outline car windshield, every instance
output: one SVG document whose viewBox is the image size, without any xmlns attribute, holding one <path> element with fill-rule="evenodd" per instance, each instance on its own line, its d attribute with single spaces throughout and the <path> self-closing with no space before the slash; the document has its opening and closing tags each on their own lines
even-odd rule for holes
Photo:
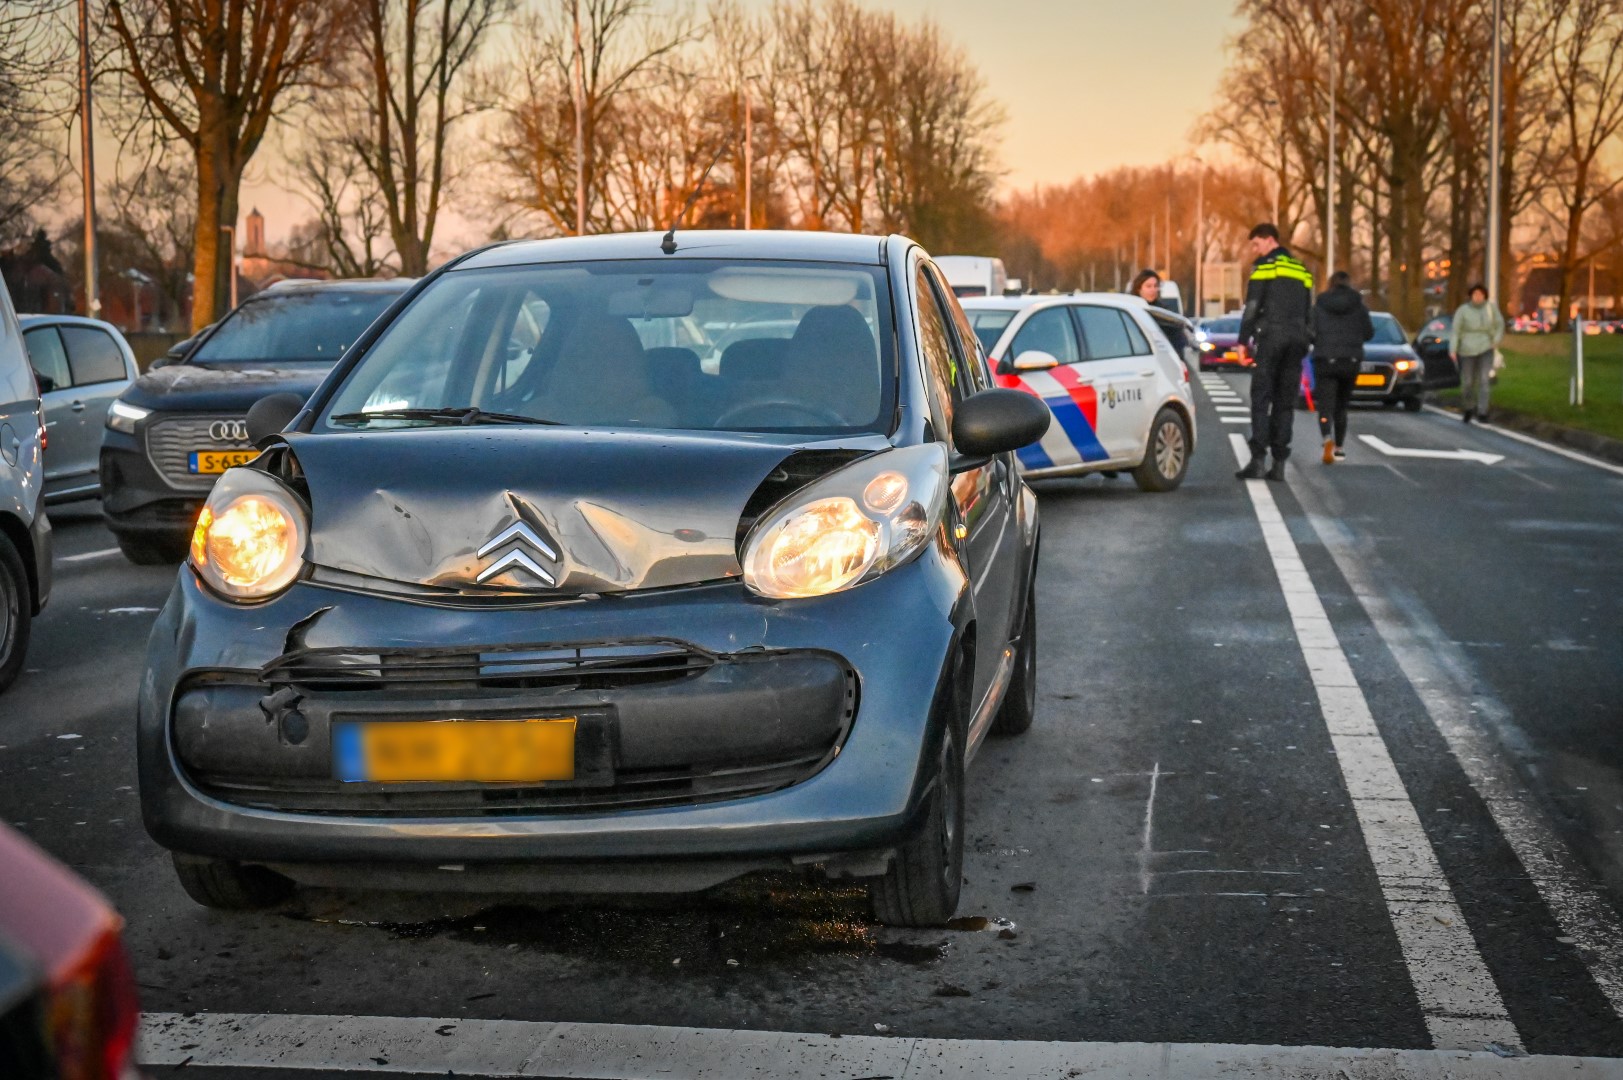
<svg viewBox="0 0 1623 1080">
<path fill-rule="evenodd" d="M 984 350 L 990 355 L 1004 330 L 1014 318 L 1016 312 L 1012 310 L 966 309 L 965 313 Z"/>
<path fill-rule="evenodd" d="M 1225 335 L 1237 335 L 1240 328 L 1240 318 L 1223 318 L 1221 319 L 1210 319 L 1203 322 L 1202 327 L 1208 334 Z"/>
<path fill-rule="evenodd" d="M 345 380 L 323 416 L 328 430 L 490 420 L 571 425 L 838 434 L 889 430 L 895 391 L 894 340 L 883 268 L 819 263 L 669 259 L 532 265 L 451 271 L 432 284 L 386 329 Z"/>
<path fill-rule="evenodd" d="M 1381 345 L 1402 345 L 1408 343 L 1408 336 L 1402 327 L 1393 316 L 1386 314 L 1373 314 L 1372 317 L 1375 333 L 1370 343 Z"/>
<path fill-rule="evenodd" d="M 332 289 L 280 293 L 270 292 L 243 302 L 190 358 L 190 363 L 334 362 L 399 294 L 392 291 Z"/>
</svg>

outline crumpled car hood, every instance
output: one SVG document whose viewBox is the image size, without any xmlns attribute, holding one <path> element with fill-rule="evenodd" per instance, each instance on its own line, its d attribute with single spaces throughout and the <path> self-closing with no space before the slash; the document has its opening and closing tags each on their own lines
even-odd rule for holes
<svg viewBox="0 0 1623 1080">
<path fill-rule="evenodd" d="M 177 364 L 144 373 L 123 392 L 122 399 L 131 404 L 163 411 L 223 411 L 244 412 L 254 403 L 270 394 L 287 391 L 309 397 L 333 367 L 330 363 L 294 363 L 281 366 L 244 363 L 214 367 L 198 364 Z"/>
<path fill-rule="evenodd" d="M 667 587 L 740 576 L 736 547 L 739 524 L 752 495 L 791 453 L 808 445 L 782 437 L 714 433 L 614 432 L 560 428 L 481 426 L 285 436 L 306 478 L 312 506 L 310 558 L 317 567 L 392 582 L 464 593 L 575 595 Z M 812 445 L 869 452 L 889 445 L 876 435 Z"/>
</svg>

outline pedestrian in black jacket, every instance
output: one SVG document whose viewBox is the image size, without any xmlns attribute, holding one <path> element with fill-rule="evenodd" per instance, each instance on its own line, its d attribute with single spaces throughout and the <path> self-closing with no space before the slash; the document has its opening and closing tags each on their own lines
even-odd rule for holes
<svg viewBox="0 0 1623 1080">
<path fill-rule="evenodd" d="M 1342 270 L 1332 275 L 1330 289 L 1318 296 L 1313 312 L 1313 359 L 1315 398 L 1323 447 L 1323 463 L 1330 464 L 1345 457 L 1343 450 L 1346 432 L 1348 407 L 1357 374 L 1364 356 L 1364 344 L 1374 336 L 1374 328 L 1368 308 L 1359 292 L 1351 287 L 1349 275 Z"/>
<path fill-rule="evenodd" d="M 1265 222 L 1252 228 L 1248 239 L 1256 261 L 1248 286 L 1238 341 L 1249 345 L 1254 359 L 1251 381 L 1252 430 L 1250 439 L 1251 461 L 1236 475 L 1244 479 L 1266 478 L 1283 482 L 1285 460 L 1289 457 L 1295 405 L 1298 396 L 1302 362 L 1312 341 L 1313 277 L 1281 244 L 1276 226 Z M 1270 451 L 1274 459 L 1271 468 L 1265 462 Z"/>
</svg>

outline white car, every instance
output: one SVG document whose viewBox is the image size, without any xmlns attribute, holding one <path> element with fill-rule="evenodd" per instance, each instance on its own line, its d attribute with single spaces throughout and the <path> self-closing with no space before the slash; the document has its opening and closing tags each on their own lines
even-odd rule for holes
<svg viewBox="0 0 1623 1080">
<path fill-rule="evenodd" d="M 1195 408 L 1186 368 L 1139 298 L 1124 295 L 1097 293 L 1054 296 L 962 299 L 962 305 L 984 347 L 998 385 L 1020 389 L 1042 398 L 1055 418 L 1042 440 L 1017 451 L 1022 473 L 1029 478 L 1130 470 L 1141 491 L 1172 491 L 1182 483 L 1196 442 Z"/>
<path fill-rule="evenodd" d="M 100 488 L 99 457 L 102 435 L 110 406 L 139 374 L 136 356 L 118 328 L 104 321 L 69 315 L 24 315 L 20 319 L 25 346 L 39 386 L 48 438 L 44 459 L 44 494 L 48 504 L 99 495 Z"/>
</svg>

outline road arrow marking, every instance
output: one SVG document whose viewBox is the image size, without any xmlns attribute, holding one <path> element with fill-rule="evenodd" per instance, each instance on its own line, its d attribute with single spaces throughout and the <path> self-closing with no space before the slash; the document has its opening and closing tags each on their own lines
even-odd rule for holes
<svg viewBox="0 0 1623 1080">
<path fill-rule="evenodd" d="M 1487 465 L 1492 465 L 1504 460 L 1504 455 L 1461 449 L 1453 451 L 1394 447 L 1375 435 L 1361 434 L 1359 438 L 1373 448 L 1388 456 L 1467 461 L 1474 461 Z"/>
</svg>

